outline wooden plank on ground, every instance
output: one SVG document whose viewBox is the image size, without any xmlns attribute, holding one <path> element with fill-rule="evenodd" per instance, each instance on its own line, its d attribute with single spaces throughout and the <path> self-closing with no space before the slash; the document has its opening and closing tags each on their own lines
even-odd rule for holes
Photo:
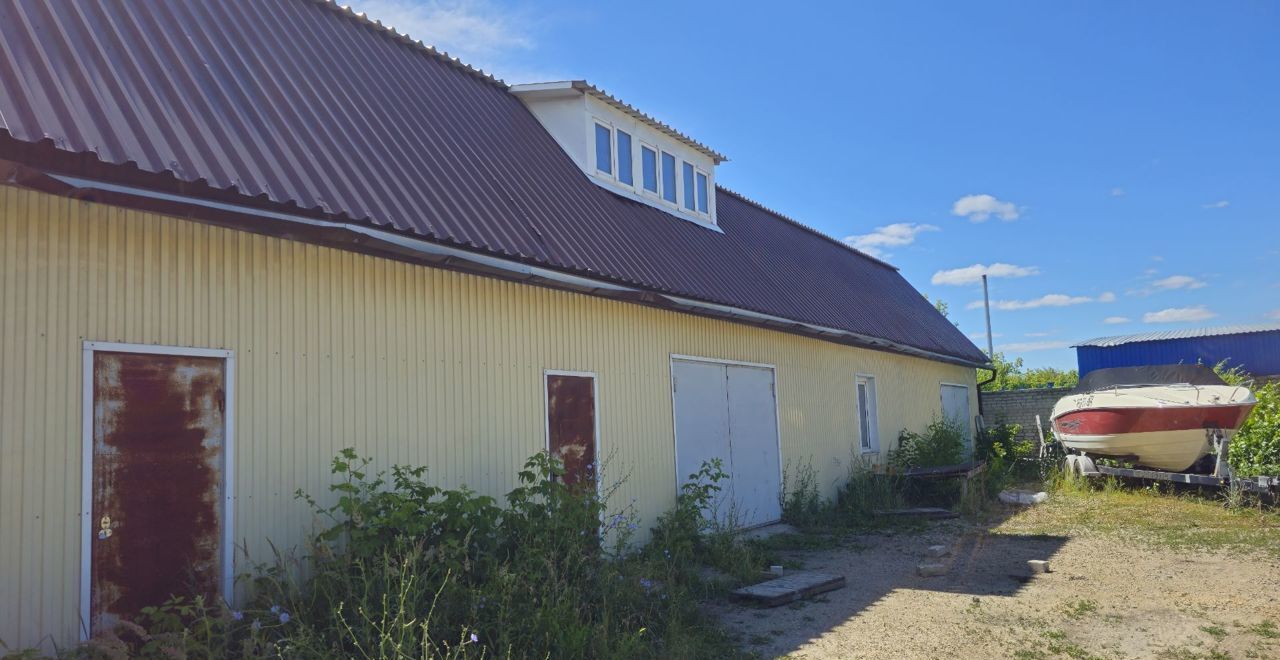
<svg viewBox="0 0 1280 660">
<path fill-rule="evenodd" d="M 986 467 L 986 461 L 975 461 L 954 465 L 912 468 L 902 473 L 903 478 L 935 479 L 958 478 L 970 478 L 983 471 Z"/>
<path fill-rule="evenodd" d="M 732 595 L 769 607 L 774 607 L 844 587 L 847 582 L 843 576 L 811 572 L 798 572 L 786 576 L 735 590 Z"/>
<path fill-rule="evenodd" d="M 931 519 L 946 519 L 958 517 L 958 514 L 947 509 L 932 507 L 912 507 L 914 508 L 890 509 L 878 509 L 873 511 L 874 515 L 881 516 L 922 518 Z"/>
</svg>

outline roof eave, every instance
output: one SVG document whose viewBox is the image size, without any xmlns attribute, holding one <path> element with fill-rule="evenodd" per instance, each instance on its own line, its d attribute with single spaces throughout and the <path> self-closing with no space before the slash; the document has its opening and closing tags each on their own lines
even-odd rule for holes
<svg viewBox="0 0 1280 660">
<path fill-rule="evenodd" d="M 296 239 L 299 235 L 287 227 L 308 228 L 317 232 L 338 232 L 351 235 L 344 243 L 378 253 L 404 258 L 417 255 L 424 264 L 623 300 L 704 316 L 716 317 L 872 350 L 879 350 L 975 368 L 990 368 L 991 364 L 956 355 L 937 352 L 886 339 L 735 307 L 637 288 L 633 286 L 523 263 L 494 255 L 479 253 L 375 227 L 304 216 L 72 176 L 35 170 L 10 162 L 10 173 L 3 178 L 12 184 L 92 201 L 96 193 L 102 196 L 101 202 L 152 211 L 176 214 L 179 207 L 192 219 L 206 221 L 210 212 L 245 218 L 265 219 L 286 227 L 285 233 Z M 160 202 L 169 210 L 155 211 L 146 202 Z"/>
<path fill-rule="evenodd" d="M 728 157 L 659 120 L 584 80 L 566 80 L 512 85 L 508 88 L 510 92 L 520 97 L 532 100 L 559 98 L 576 94 L 587 95 L 597 99 L 710 158 L 717 164 L 729 161 Z"/>
</svg>

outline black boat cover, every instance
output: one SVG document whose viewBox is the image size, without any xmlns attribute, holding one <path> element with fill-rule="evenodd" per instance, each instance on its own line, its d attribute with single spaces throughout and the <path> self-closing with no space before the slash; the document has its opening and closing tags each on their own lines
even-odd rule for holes
<svg viewBox="0 0 1280 660">
<path fill-rule="evenodd" d="M 1225 385 L 1224 381 L 1209 367 L 1201 364 L 1177 364 L 1173 365 L 1154 365 L 1098 369 L 1087 373 L 1081 380 L 1077 389 L 1084 392 L 1119 386 L 1184 384 L 1199 385 Z"/>
</svg>

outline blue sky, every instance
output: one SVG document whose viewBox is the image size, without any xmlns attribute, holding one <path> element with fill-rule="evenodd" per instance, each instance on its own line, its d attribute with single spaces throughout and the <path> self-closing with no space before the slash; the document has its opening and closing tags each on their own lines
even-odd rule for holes
<svg viewBox="0 0 1280 660">
<path fill-rule="evenodd" d="M 1009 2 L 703 3 L 652 1 L 641 12 L 634 3 L 362 0 L 352 6 L 513 83 L 584 78 L 729 156 L 716 172 L 719 183 L 892 262 L 920 291 L 949 303 L 953 320 L 985 347 L 977 272 L 990 271 L 996 350 L 1038 366 L 1074 367 L 1071 342 L 1097 336 L 1210 325 L 1280 322 L 1280 3 L 1267 1 L 1179 2 Z"/>
</svg>

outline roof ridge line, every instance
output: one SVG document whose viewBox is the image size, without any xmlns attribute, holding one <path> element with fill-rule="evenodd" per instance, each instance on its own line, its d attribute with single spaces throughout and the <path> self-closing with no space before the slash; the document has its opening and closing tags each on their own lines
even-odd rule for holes
<svg viewBox="0 0 1280 660">
<path fill-rule="evenodd" d="M 505 91 L 510 89 L 510 84 L 490 73 L 466 63 L 444 51 L 427 44 L 423 40 L 413 38 L 406 33 L 400 33 L 393 26 L 385 25 L 379 20 L 373 19 L 363 13 L 357 13 L 349 6 L 340 5 L 336 0 L 304 0 L 323 7 L 339 15 L 356 21 L 365 26 L 373 28 L 377 32 L 394 41 L 407 46 L 445 63 L 478 79 L 496 86 Z"/>
<path fill-rule="evenodd" d="M 748 197 L 717 183 L 715 188 L 738 199 L 798 228 L 836 245 L 854 254 L 895 271 L 901 271 L 898 267 L 857 249 L 838 239 Z"/>
<path fill-rule="evenodd" d="M 1071 345 L 1072 348 L 1085 347 L 1105 348 L 1135 343 L 1147 343 L 1151 342 L 1262 333 L 1280 331 L 1280 323 L 1257 323 L 1255 324 L 1235 324 L 1162 330 L 1154 330 L 1146 332 L 1101 336 L 1083 340 Z"/>
</svg>

